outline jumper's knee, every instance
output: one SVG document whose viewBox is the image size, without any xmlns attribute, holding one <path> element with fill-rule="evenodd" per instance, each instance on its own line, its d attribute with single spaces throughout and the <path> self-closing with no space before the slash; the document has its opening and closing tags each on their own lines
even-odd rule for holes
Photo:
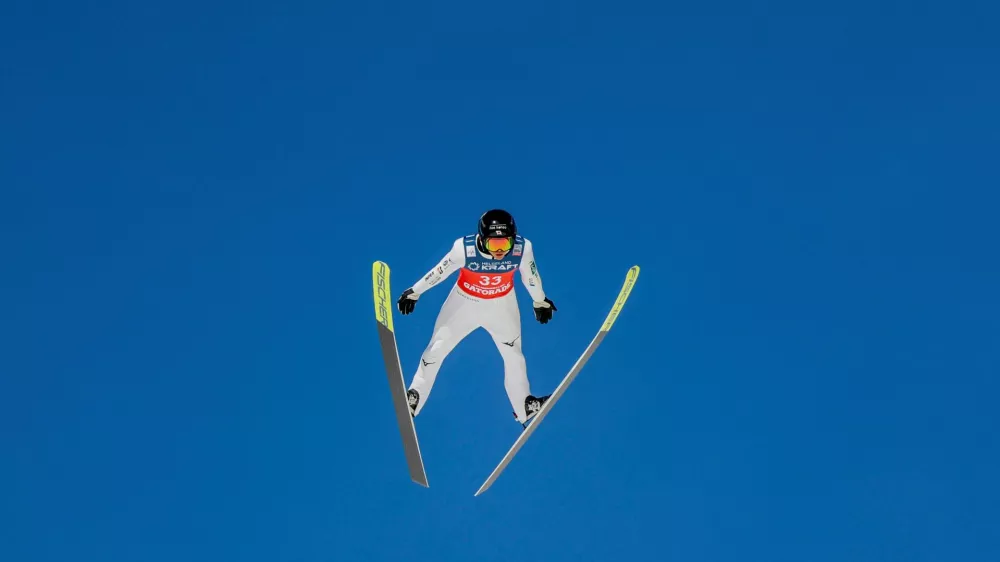
<svg viewBox="0 0 1000 562">
<path fill-rule="evenodd" d="M 454 343 L 451 339 L 451 332 L 445 328 L 436 332 L 422 353 L 422 358 L 427 360 L 440 361 L 454 347 Z"/>
</svg>

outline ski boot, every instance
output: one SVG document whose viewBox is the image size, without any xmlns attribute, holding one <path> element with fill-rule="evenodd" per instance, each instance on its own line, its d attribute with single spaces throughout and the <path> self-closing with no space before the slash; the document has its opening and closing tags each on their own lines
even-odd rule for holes
<svg viewBox="0 0 1000 562">
<path fill-rule="evenodd" d="M 411 419 L 415 417 L 415 412 L 420 398 L 418 392 L 410 388 L 407 392 L 407 400 L 411 415 Z"/>
<path fill-rule="evenodd" d="M 545 402 L 549 399 L 550 395 L 541 397 L 537 397 L 530 395 L 525 398 L 525 404 L 526 418 L 524 422 L 521 422 L 523 428 L 527 428 L 528 423 L 541 409 Z M 513 414 L 515 419 L 517 419 L 517 415 L 515 411 Z"/>
</svg>

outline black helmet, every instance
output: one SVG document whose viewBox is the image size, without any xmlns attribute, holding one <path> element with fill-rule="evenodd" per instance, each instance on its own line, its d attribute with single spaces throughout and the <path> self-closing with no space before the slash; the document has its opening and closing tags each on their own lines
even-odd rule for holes
<svg viewBox="0 0 1000 562">
<path fill-rule="evenodd" d="M 503 210 L 497 209 L 493 209 L 483 214 L 479 221 L 478 228 L 478 232 L 481 239 L 493 237 L 509 237 L 514 238 L 517 234 L 517 230 L 515 222 L 511 214 Z"/>
</svg>

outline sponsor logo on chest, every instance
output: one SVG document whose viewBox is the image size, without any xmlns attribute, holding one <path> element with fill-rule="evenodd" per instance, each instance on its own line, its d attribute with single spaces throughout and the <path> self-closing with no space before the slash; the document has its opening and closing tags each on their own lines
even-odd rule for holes
<svg viewBox="0 0 1000 562">
<path fill-rule="evenodd" d="M 472 284 L 463 280 L 462 285 L 466 292 L 473 294 L 485 296 L 493 296 L 506 294 L 513 286 L 512 282 L 508 282 L 496 287 L 484 287 Z"/>
<path fill-rule="evenodd" d="M 511 260 L 493 261 L 481 261 L 475 260 L 469 262 L 466 266 L 470 271 L 485 272 L 506 272 L 514 270 L 518 268 L 518 264 Z"/>
</svg>

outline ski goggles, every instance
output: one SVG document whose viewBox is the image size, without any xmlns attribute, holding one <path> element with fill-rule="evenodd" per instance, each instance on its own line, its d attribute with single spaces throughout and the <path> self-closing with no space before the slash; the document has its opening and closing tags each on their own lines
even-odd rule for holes
<svg viewBox="0 0 1000 562">
<path fill-rule="evenodd" d="M 508 237 L 503 238 L 487 238 L 485 241 L 485 246 L 487 250 L 491 252 L 508 251 L 511 249 L 513 242 L 512 238 Z"/>
</svg>

